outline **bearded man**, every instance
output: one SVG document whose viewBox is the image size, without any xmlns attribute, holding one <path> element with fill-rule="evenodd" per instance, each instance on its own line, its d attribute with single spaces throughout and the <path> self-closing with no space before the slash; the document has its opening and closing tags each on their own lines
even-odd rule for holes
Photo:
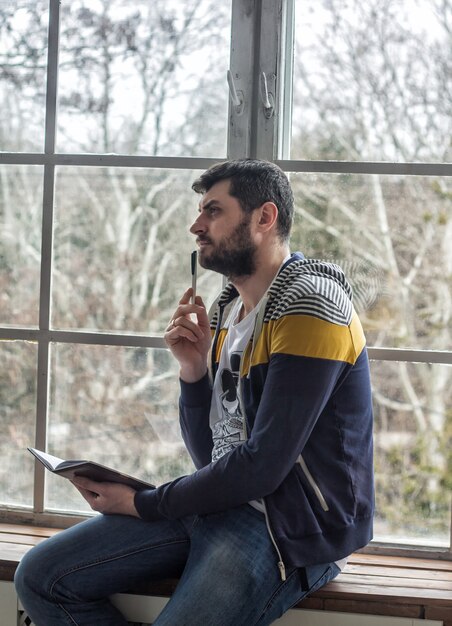
<svg viewBox="0 0 452 626">
<path fill-rule="evenodd" d="M 371 540 L 374 503 L 372 459 L 372 409 L 368 359 L 363 331 L 352 303 L 351 289 L 340 267 L 290 252 L 289 237 L 293 219 L 293 195 L 288 179 L 279 167 L 269 162 L 246 159 L 215 164 L 195 181 L 192 188 L 201 195 L 198 215 L 190 230 L 198 242 L 200 266 L 225 275 L 228 282 L 209 316 L 200 295 L 192 301 L 192 288 L 184 293 L 168 325 L 164 339 L 180 366 L 180 421 L 183 437 L 197 470 L 158 487 L 137 492 L 127 486 L 78 478 L 74 484 L 99 515 L 59 534 L 29 551 L 17 570 L 16 585 L 23 604 L 36 626 L 58 626 L 62 624 L 124 626 L 127 622 L 108 599 L 111 594 L 129 589 L 134 583 L 158 578 L 181 577 L 177 589 L 153 625 L 160 626 L 263 626 L 272 623 L 299 600 L 338 575 L 348 556 Z"/>
</svg>

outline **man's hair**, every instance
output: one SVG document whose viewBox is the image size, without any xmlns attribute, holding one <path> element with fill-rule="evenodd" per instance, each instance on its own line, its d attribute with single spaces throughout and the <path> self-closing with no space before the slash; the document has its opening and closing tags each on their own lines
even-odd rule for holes
<svg viewBox="0 0 452 626">
<path fill-rule="evenodd" d="M 192 188 L 195 192 L 203 194 L 210 190 L 212 186 L 223 180 L 230 180 L 230 195 L 237 198 L 243 211 L 249 213 L 266 202 L 272 202 L 278 207 L 277 231 L 281 241 L 288 241 L 292 225 L 294 208 L 293 203 L 293 194 L 287 176 L 278 166 L 268 161 L 252 159 L 240 159 L 221 162 L 212 166 L 193 182 Z"/>
</svg>

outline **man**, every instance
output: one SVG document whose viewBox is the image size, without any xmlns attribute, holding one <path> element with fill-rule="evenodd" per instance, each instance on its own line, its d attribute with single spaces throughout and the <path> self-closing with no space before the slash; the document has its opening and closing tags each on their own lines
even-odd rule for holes
<svg viewBox="0 0 452 626">
<path fill-rule="evenodd" d="M 27 611 L 37 626 L 56 626 L 63 623 L 83 625 L 125 625 L 125 621 L 108 601 L 108 595 L 126 589 L 138 581 L 180 575 L 177 589 L 155 625 L 245 626 L 270 624 L 298 600 L 335 577 L 349 554 L 371 539 L 373 507 L 372 452 L 372 414 L 368 361 L 362 329 L 352 305 L 350 288 L 338 266 L 306 259 L 299 253 L 290 255 L 288 240 L 293 218 L 293 197 L 287 177 L 275 164 L 255 160 L 238 160 L 212 166 L 192 186 L 200 194 L 199 215 L 190 230 L 196 236 L 201 266 L 226 275 L 229 282 L 214 307 L 210 321 L 200 296 L 191 304 L 191 288 L 183 295 L 164 336 L 167 344 L 180 365 L 180 418 L 183 437 L 197 470 L 155 489 L 136 493 L 126 486 L 80 479 L 73 481 L 94 510 L 104 513 L 53 537 L 27 554 L 17 572 L 16 587 Z"/>
</svg>

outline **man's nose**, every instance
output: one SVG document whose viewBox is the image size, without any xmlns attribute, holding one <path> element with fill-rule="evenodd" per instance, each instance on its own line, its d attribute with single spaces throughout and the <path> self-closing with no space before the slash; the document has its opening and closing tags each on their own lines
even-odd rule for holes
<svg viewBox="0 0 452 626">
<path fill-rule="evenodd" d="M 192 234 L 197 234 L 202 233 L 206 231 L 206 227 L 204 222 L 203 221 L 202 215 L 199 215 L 189 229 Z"/>
</svg>

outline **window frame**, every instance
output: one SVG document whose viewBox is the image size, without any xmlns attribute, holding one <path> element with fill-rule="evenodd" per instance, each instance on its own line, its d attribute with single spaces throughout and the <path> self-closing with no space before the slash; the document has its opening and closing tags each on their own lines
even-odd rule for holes
<svg viewBox="0 0 452 626">
<path fill-rule="evenodd" d="M 262 0 L 256 3 L 245 0 L 232 0 L 231 43 L 230 70 L 241 105 L 234 104 L 229 98 L 227 158 L 253 157 L 275 161 L 285 172 L 347 174 L 367 174 L 393 176 L 452 176 L 452 165 L 443 163 L 407 163 L 292 160 L 288 158 L 290 145 L 294 25 L 295 0 Z M 159 348 L 165 347 L 162 337 L 116 333 L 53 330 L 50 325 L 55 171 L 56 166 L 69 166 L 185 169 L 204 170 L 221 158 L 137 156 L 94 154 L 60 154 L 55 151 L 58 81 L 58 65 L 60 6 L 59 0 L 49 0 L 49 27 L 44 151 L 40 153 L 0 153 L 0 165 L 42 165 L 44 169 L 39 324 L 38 329 L 0 327 L 0 339 L 36 342 L 38 347 L 37 377 L 36 432 L 35 447 L 45 449 L 47 437 L 47 418 L 49 387 L 49 349 L 51 342 L 62 343 Z M 45 469 L 41 464 L 35 464 L 33 510 L 0 506 L 0 520 L 11 522 L 30 522 L 52 526 L 66 526 L 85 518 L 44 510 Z M 452 364 L 452 351 L 368 347 L 370 360 Z M 399 544 L 371 544 L 365 552 L 452 559 L 452 520 L 449 548 L 441 549 Z M 266 76 L 269 99 L 274 108 L 271 113 L 265 106 L 262 95 L 262 72 Z"/>
</svg>

